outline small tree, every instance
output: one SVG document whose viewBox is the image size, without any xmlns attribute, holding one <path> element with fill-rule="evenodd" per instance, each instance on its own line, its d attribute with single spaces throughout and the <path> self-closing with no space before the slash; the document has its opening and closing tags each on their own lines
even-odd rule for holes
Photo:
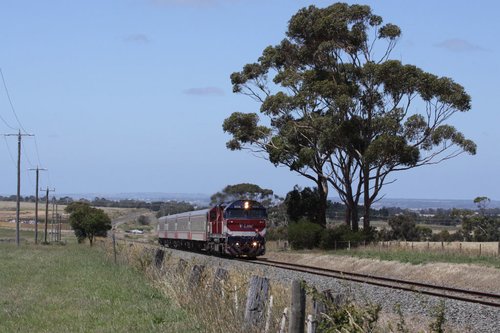
<svg viewBox="0 0 500 333">
<path fill-rule="evenodd" d="M 74 202 L 66 207 L 65 212 L 70 213 L 69 222 L 79 242 L 83 242 L 86 237 L 89 240 L 91 247 L 96 236 L 105 235 L 107 231 L 111 229 L 111 220 L 107 214 L 103 210 L 91 207 L 88 203 L 78 202 Z"/>
<path fill-rule="evenodd" d="M 481 242 L 488 241 L 496 241 L 500 240 L 500 220 L 493 216 L 488 216 L 486 213 L 486 208 L 490 201 L 490 199 L 486 197 L 477 197 L 472 201 L 477 205 L 479 212 L 476 212 L 468 210 L 454 210 L 453 216 L 458 217 L 462 220 L 460 233 L 465 241 L 477 241 Z"/>
<path fill-rule="evenodd" d="M 393 238 L 396 239 L 410 241 L 414 240 L 418 240 L 419 236 L 419 232 L 416 226 L 415 219 L 411 216 L 407 214 L 403 215 L 397 215 L 392 217 L 387 221 L 392 230 Z"/>
<path fill-rule="evenodd" d="M 228 185 L 220 192 L 216 193 L 211 196 L 211 204 L 214 204 L 241 199 L 257 200 L 261 202 L 264 206 L 268 206 L 272 203 L 273 195 L 273 191 L 270 189 L 264 189 L 257 185 L 248 183 L 242 183 L 233 185 Z"/>
<path fill-rule="evenodd" d="M 148 216 L 142 215 L 141 215 L 137 218 L 137 222 L 141 225 L 146 226 L 144 225 L 148 225 L 150 224 L 150 220 Z"/>
</svg>

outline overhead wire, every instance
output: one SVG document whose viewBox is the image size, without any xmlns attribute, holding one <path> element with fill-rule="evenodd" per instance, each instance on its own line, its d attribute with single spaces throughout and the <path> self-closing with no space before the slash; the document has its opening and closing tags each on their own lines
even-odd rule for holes
<svg viewBox="0 0 500 333">
<path fill-rule="evenodd" d="M 14 158 L 10 149 L 10 147 L 7 140 L 5 136 L 3 136 L 4 140 L 6 144 L 9 155 L 14 166 L 15 167 L 17 168 L 17 164 Z"/>
<path fill-rule="evenodd" d="M 28 133 L 22 125 L 18 117 L 12 102 L 6 83 L 3 73 L 2 69 L 0 67 L 0 73 L 5 91 L 12 111 L 18 124 L 19 124 L 21 130 L 22 129 L 26 134 Z"/>
<path fill-rule="evenodd" d="M 0 67 L 0 74 L 5 92 L 12 112 L 18 124 L 20 129 L 17 129 L 9 124 L 4 118 L 0 116 L 0 118 L 5 125 L 9 128 L 13 130 L 17 130 L 21 131 L 22 130 L 24 134 L 28 134 L 28 133 L 22 124 L 18 116 L 12 101 L 2 69 Z M 39 151 L 37 139 L 35 135 L 33 135 L 35 142 L 35 146 L 36 158 L 38 162 L 38 166 L 36 167 L 42 166 Z M 24 145 L 22 145 L 23 155 L 24 159 L 27 161 L 31 168 L 34 168 L 34 165 L 28 155 L 26 149 Z M 10 147 L 4 135 L 4 139 L 11 159 L 14 165 L 17 166 L 17 165 L 10 149 Z M 28 179 L 32 186 L 33 184 L 32 180 L 31 175 L 28 171 Z M 49 182 L 49 187 L 51 182 L 48 174 Z"/>
<path fill-rule="evenodd" d="M 3 123 L 9 128 L 13 130 L 17 130 L 17 129 L 9 125 L 7 121 L 0 115 L 0 121 L 1 119 Z"/>
<path fill-rule="evenodd" d="M 25 145 L 21 145 L 23 153 L 23 155 L 22 155 L 27 161 L 31 168 L 32 168 L 36 167 L 34 165 L 29 158 L 27 153 L 26 150 Z"/>
<path fill-rule="evenodd" d="M 41 164 L 40 158 L 38 146 L 36 135 L 33 136 L 35 144 L 35 149 L 38 163 L 41 168 L 42 166 L 42 162 Z"/>
</svg>

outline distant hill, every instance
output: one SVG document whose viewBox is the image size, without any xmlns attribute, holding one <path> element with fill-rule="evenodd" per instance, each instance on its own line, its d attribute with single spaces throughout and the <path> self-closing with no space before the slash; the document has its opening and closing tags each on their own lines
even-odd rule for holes
<svg viewBox="0 0 500 333">
<path fill-rule="evenodd" d="M 111 200 L 123 200 L 130 199 L 146 201 L 146 202 L 175 200 L 176 201 L 185 201 L 199 205 L 208 205 L 210 201 L 210 195 L 199 193 L 174 193 L 152 192 L 134 192 L 130 193 L 92 193 L 70 194 L 62 194 L 59 196 L 68 196 L 77 199 L 83 198 L 91 200 L 96 197 L 105 198 Z M 435 209 L 439 208 L 446 209 L 456 208 L 467 209 L 475 209 L 476 207 L 472 200 L 434 199 L 408 199 L 384 198 L 374 204 L 373 208 L 378 209 L 384 207 L 398 207 L 404 209 L 427 209 L 431 208 Z M 496 200 L 492 200 L 488 208 L 500 208 L 500 201 Z M 339 198 L 331 197 L 330 200 L 340 202 Z"/>
</svg>

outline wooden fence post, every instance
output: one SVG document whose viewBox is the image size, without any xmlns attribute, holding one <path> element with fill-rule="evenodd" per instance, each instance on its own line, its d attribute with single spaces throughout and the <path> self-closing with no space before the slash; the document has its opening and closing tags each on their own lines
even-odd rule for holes
<svg viewBox="0 0 500 333">
<path fill-rule="evenodd" d="M 164 260 L 165 252 L 163 249 L 158 248 L 156 251 L 155 256 L 155 267 L 157 268 L 161 268 L 162 265 Z"/>
<path fill-rule="evenodd" d="M 112 238 L 113 247 L 114 257 L 114 262 L 116 265 L 117 261 L 117 257 L 116 244 L 115 234 L 113 231 Z"/>
<path fill-rule="evenodd" d="M 316 328 L 314 324 L 314 319 L 313 315 L 308 315 L 307 320 L 307 333 L 314 333 L 316 332 Z"/>
<path fill-rule="evenodd" d="M 289 327 L 289 333 L 304 333 L 305 314 L 305 310 L 306 296 L 304 285 L 305 282 L 300 280 L 294 280 L 292 283 L 292 293 L 290 310 Z"/>
<path fill-rule="evenodd" d="M 497 256 L 500 256 L 500 240 L 498 243 L 497 254 Z"/>
<path fill-rule="evenodd" d="M 213 290 L 216 295 L 220 296 L 224 296 L 224 291 L 222 287 L 223 284 L 229 279 L 229 275 L 228 271 L 220 267 L 218 267 L 214 276 L 213 285 Z"/>
<path fill-rule="evenodd" d="M 280 328 L 279 333 L 285 333 L 286 322 L 288 314 L 288 308 L 285 308 L 282 314 L 282 317 L 280 323 Z"/>
<path fill-rule="evenodd" d="M 480 245 L 482 245 L 480 242 L 479 247 L 479 256 L 481 256 L 481 251 L 482 253 L 481 249 L 482 251 L 482 246 Z"/>
<path fill-rule="evenodd" d="M 188 282 L 188 290 L 192 290 L 197 288 L 199 286 L 205 266 L 203 265 L 194 265 L 191 272 Z"/>
<path fill-rule="evenodd" d="M 248 291 L 244 319 L 246 325 L 255 326 L 262 322 L 264 315 L 264 310 L 266 301 L 268 296 L 269 286 L 269 281 L 267 278 L 256 276 L 252 276 L 250 280 L 250 286 Z"/>
<path fill-rule="evenodd" d="M 182 274 L 184 273 L 187 266 L 187 261 L 183 259 L 179 259 L 178 264 L 176 269 L 176 273 L 180 273 Z"/>
<path fill-rule="evenodd" d="M 269 306 L 268 304 L 266 319 L 264 333 L 268 333 L 270 328 L 270 324 L 272 311 L 273 305 L 273 298 L 272 294 L 269 298 Z"/>
</svg>

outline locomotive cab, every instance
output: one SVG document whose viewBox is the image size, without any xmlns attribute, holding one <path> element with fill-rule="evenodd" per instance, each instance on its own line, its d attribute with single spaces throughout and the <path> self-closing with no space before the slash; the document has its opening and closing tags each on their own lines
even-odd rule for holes
<svg viewBox="0 0 500 333">
<path fill-rule="evenodd" d="M 226 253 L 236 256 L 256 257 L 265 254 L 265 239 L 267 211 L 260 203 L 252 200 L 237 200 L 226 206 L 223 211 L 223 219 L 227 237 L 226 240 Z"/>
</svg>

